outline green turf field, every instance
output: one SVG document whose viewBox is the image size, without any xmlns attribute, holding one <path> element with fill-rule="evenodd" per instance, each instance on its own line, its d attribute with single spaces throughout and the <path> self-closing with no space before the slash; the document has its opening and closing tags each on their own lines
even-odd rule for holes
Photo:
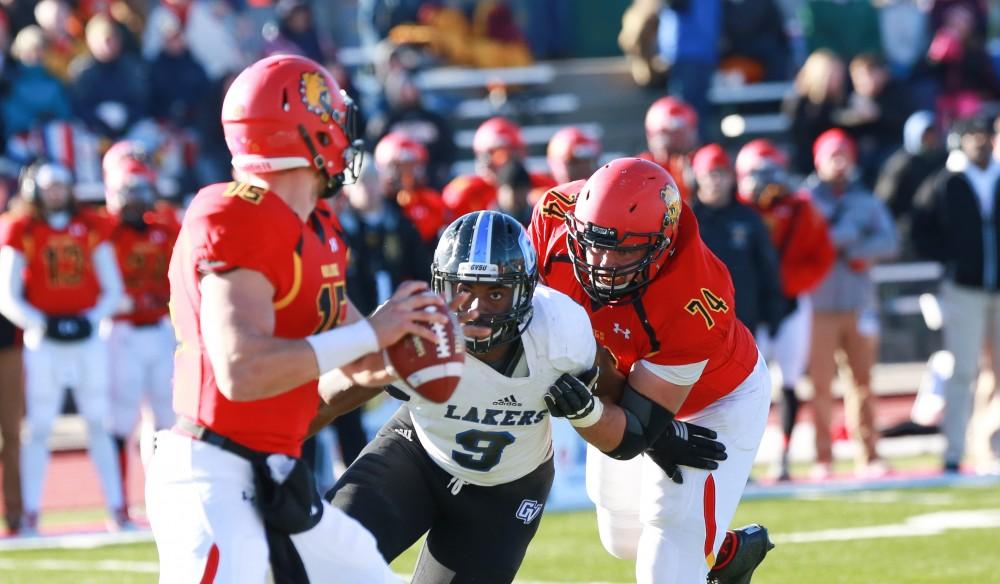
<svg viewBox="0 0 1000 584">
<path fill-rule="evenodd" d="M 995 487 L 884 491 L 815 496 L 805 499 L 761 500 L 743 502 L 735 524 L 758 521 L 767 525 L 778 545 L 754 578 L 756 584 L 806 583 L 810 584 L 943 583 L 1000 583 L 1000 553 L 996 552 L 1000 534 L 1000 488 Z M 519 580 L 525 582 L 601 582 L 624 583 L 633 581 L 631 563 L 612 559 L 600 546 L 592 513 L 545 514 L 539 533 L 528 552 Z M 155 581 L 156 553 L 152 543 L 83 550 L 60 550 L 0 552 L 0 583 L 143 583 Z M 415 548 L 393 564 L 399 573 L 409 573 L 418 554 Z"/>
</svg>

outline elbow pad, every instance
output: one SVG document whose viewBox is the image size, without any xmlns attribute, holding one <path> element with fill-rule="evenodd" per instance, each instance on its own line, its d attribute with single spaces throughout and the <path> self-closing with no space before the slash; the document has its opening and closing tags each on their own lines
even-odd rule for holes
<svg viewBox="0 0 1000 584">
<path fill-rule="evenodd" d="M 613 450 L 605 454 L 619 460 L 631 459 L 647 450 L 660 436 L 666 429 L 674 418 L 674 413 L 653 402 L 643 395 L 637 392 L 626 382 L 622 397 L 618 405 L 623 409 L 626 417 L 626 427 L 619 445 Z"/>
</svg>

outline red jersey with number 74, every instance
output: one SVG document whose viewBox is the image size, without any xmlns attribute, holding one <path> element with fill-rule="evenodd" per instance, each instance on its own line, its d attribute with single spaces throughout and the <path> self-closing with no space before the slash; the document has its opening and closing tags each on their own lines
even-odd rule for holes
<svg viewBox="0 0 1000 584">
<path fill-rule="evenodd" d="M 566 240 L 565 212 L 572 209 L 584 180 L 551 189 L 535 208 L 529 232 L 537 251 L 540 277 L 544 284 L 570 296 L 587 310 L 598 342 L 610 351 L 620 372 L 627 376 L 637 361 L 668 367 L 704 363 L 704 367 L 685 402 L 677 413 L 679 417 L 692 415 L 731 392 L 753 371 L 758 359 L 758 351 L 752 334 L 735 316 L 733 285 L 727 268 L 702 242 L 694 213 L 685 205 L 681 213 L 678 238 L 672 254 L 635 304 L 605 306 L 592 301 L 575 278 Z"/>
<path fill-rule="evenodd" d="M 275 337 L 298 339 L 335 327 L 346 315 L 347 301 L 345 289 L 346 247 L 327 221 L 315 212 L 305 224 L 280 197 L 265 189 L 244 183 L 232 183 L 207 186 L 196 195 L 185 215 L 169 268 L 171 314 L 179 342 L 175 356 L 174 409 L 178 413 L 236 442 L 259 451 L 298 456 L 310 421 L 320 405 L 316 380 L 261 401 L 232 402 L 219 392 L 200 328 L 200 278 L 206 274 L 222 274 L 239 268 L 261 272 L 274 287 Z"/>
</svg>

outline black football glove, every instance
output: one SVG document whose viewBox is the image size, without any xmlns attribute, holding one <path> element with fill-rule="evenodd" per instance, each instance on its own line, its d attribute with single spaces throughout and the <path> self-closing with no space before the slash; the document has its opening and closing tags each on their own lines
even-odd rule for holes
<svg viewBox="0 0 1000 584">
<path fill-rule="evenodd" d="M 46 325 L 45 336 L 50 339 L 63 342 L 71 342 L 84 340 L 90 337 L 92 333 L 92 326 L 88 318 L 84 316 L 74 315 L 49 315 L 46 319 Z"/>
<path fill-rule="evenodd" d="M 715 440 L 718 434 L 710 429 L 674 419 L 666 430 L 646 453 L 676 484 L 683 484 L 683 479 L 679 466 L 686 466 L 708 470 L 718 469 L 718 461 L 726 460 L 727 456 L 724 444 Z"/>
<path fill-rule="evenodd" d="M 604 409 L 602 405 L 592 392 L 598 378 L 599 368 L 595 367 L 583 373 L 578 377 L 567 373 L 560 376 L 548 390 L 543 397 L 552 417 L 563 417 L 572 423 L 584 419 L 598 408 Z"/>
</svg>

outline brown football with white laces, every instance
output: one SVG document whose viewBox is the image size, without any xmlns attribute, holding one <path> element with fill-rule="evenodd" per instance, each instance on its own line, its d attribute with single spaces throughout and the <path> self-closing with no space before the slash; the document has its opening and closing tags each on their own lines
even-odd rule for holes
<svg viewBox="0 0 1000 584">
<path fill-rule="evenodd" d="M 445 403 L 454 392 L 460 381 L 465 362 L 464 337 L 461 326 L 453 313 L 438 305 L 431 305 L 423 309 L 429 312 L 438 312 L 445 313 L 450 317 L 446 323 L 435 323 L 426 325 L 434 332 L 437 340 L 434 344 L 423 338 L 409 334 L 384 350 L 385 361 L 393 369 L 400 379 L 400 383 L 427 400 L 438 403 Z"/>
</svg>

